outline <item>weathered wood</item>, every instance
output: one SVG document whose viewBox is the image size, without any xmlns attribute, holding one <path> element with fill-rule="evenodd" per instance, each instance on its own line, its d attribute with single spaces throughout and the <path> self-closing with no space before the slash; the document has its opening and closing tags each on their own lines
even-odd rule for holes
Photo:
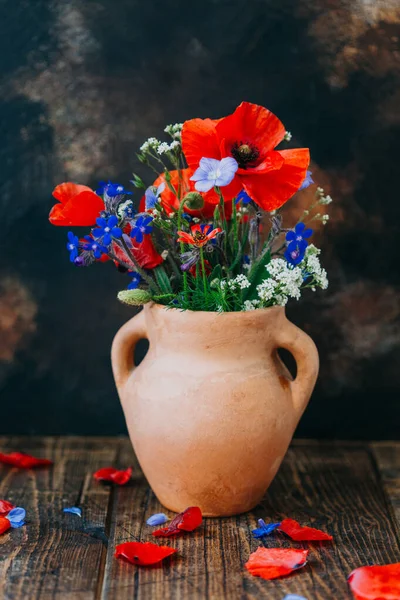
<svg viewBox="0 0 400 600">
<path fill-rule="evenodd" d="M 118 463 L 119 439 L 112 440 L 73 438 L 46 438 L 38 439 L 0 438 L 1 451 L 23 450 L 34 455 L 54 460 L 54 467 L 25 471 L 0 465 L 0 498 L 6 498 L 27 510 L 27 525 L 21 529 L 13 530 L 0 538 L 0 597 L 12 600 L 40 598 L 44 600 L 56 598 L 84 600 L 95 598 L 100 574 L 103 570 L 107 541 L 104 535 L 111 488 L 101 485 L 93 480 L 92 474 L 101 467 Z M 81 505 L 83 512 L 82 518 L 62 512 L 63 507 Z"/>
<path fill-rule="evenodd" d="M 0 597 L 5 599 L 130 600 L 228 599 L 233 600 L 257 599 L 280 600 L 288 593 L 297 593 L 311 600 L 350 600 L 346 577 L 354 568 L 366 564 L 400 561 L 399 527 L 388 497 L 398 509 L 400 472 L 400 444 L 324 443 L 297 440 L 289 451 L 280 471 L 264 500 L 252 513 L 228 519 L 206 519 L 203 527 L 193 533 L 160 541 L 178 549 L 178 555 L 153 568 L 138 568 L 114 557 L 115 545 L 129 540 L 156 541 L 145 521 L 154 512 L 167 512 L 158 502 L 141 473 L 128 439 L 46 438 L 42 439 L 0 438 L 0 450 L 23 449 L 33 454 L 52 458 L 56 462 L 54 468 L 20 472 L 0 465 L 0 496 L 27 508 L 29 521 L 26 527 L 3 535 L 0 539 Z M 270 547 L 310 548 L 309 565 L 288 578 L 268 582 L 251 576 L 242 566 L 261 542 Z M 279 520 L 287 516 L 331 532 L 334 536 L 334 543 L 295 543 L 278 533 L 260 542 L 252 537 L 251 532 L 260 516 L 269 522 Z M 110 488 L 92 480 L 94 470 L 106 465 L 134 466 L 132 481 L 127 486 Z M 62 513 L 62 507 L 76 504 L 82 505 L 83 519 Z"/>
<path fill-rule="evenodd" d="M 371 444 L 371 449 L 377 464 L 377 468 L 380 474 L 387 497 L 388 496 L 390 503 L 398 522 L 400 523 L 400 442 L 376 442 Z"/>
</svg>

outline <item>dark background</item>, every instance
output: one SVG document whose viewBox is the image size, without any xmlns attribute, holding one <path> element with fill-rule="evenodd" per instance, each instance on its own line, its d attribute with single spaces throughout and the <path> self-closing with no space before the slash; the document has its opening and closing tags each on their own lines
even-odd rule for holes
<svg viewBox="0 0 400 600">
<path fill-rule="evenodd" d="M 109 178 L 127 184 L 137 166 L 134 153 L 148 136 L 161 137 L 164 125 L 197 116 L 219 117 L 228 114 L 244 99 L 267 106 L 277 114 L 293 134 L 293 145 L 311 147 L 314 177 L 334 198 L 329 225 L 315 236 L 331 281 L 328 291 L 308 295 L 288 308 L 288 316 L 314 338 L 321 353 L 321 370 L 318 385 L 297 433 L 302 436 L 353 438 L 398 438 L 400 434 L 399 365 L 399 212 L 400 50 L 400 10 L 398 0 L 375 3 L 350 0 L 205 0 L 201 2 L 154 0 L 34 0 L 2 0 L 0 70 L 0 386 L 1 394 L 0 433 L 115 434 L 126 431 L 112 377 L 108 352 L 114 334 L 133 312 L 116 301 L 116 294 L 127 282 L 110 264 L 77 270 L 68 261 L 65 229 L 52 227 L 47 220 L 54 185 L 66 179 L 94 186 L 98 180 Z M 296 221 L 300 208 L 295 201 L 286 213 L 288 226 Z"/>
</svg>

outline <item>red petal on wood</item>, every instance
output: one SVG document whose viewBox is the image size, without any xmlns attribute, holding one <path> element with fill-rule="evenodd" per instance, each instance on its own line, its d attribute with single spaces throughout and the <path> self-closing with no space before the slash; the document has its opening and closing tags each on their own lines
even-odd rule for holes
<svg viewBox="0 0 400 600">
<path fill-rule="evenodd" d="M 5 517 L 0 517 L 0 535 L 4 533 L 9 529 L 11 528 L 11 524 L 9 520 Z"/>
<path fill-rule="evenodd" d="M 348 579 L 351 590 L 356 600 L 400 600 L 400 563 L 381 566 L 369 566 L 358 568 L 351 573 Z"/>
<path fill-rule="evenodd" d="M 13 453 L 6 454 L 0 453 L 0 463 L 11 465 L 15 467 L 28 469 L 37 467 L 53 465 L 53 461 L 46 459 L 37 458 L 30 455 L 19 452 L 11 452 Z"/>
<path fill-rule="evenodd" d="M 178 551 L 176 549 L 158 545 L 148 542 L 127 542 L 116 546 L 115 558 L 123 558 L 134 564 L 141 566 L 146 566 L 153 565 L 160 562 Z"/>
<path fill-rule="evenodd" d="M 296 541 L 326 541 L 334 539 L 332 536 L 320 530 L 314 528 L 301 526 L 298 522 L 292 519 L 284 519 L 278 529 L 278 530 L 283 532 L 287 535 L 292 539 Z"/>
<path fill-rule="evenodd" d="M 112 467 L 107 467 L 99 470 L 93 475 L 96 480 L 101 481 L 106 481 L 118 484 L 119 485 L 124 485 L 131 479 L 132 467 L 125 470 L 118 470 Z"/>
<path fill-rule="evenodd" d="M 303 550 L 280 548 L 269 548 L 259 547 L 256 552 L 251 554 L 248 562 L 244 565 L 251 574 L 268 580 L 282 577 L 291 573 L 291 572 L 304 566 L 307 562 L 308 550 Z"/>
<path fill-rule="evenodd" d="M 5 517 L 11 510 L 15 508 L 15 505 L 5 500 L 0 500 L 0 517 Z"/>
<path fill-rule="evenodd" d="M 156 537 L 167 537 L 179 534 L 185 531 L 189 532 L 194 530 L 202 524 L 202 513 L 199 507 L 190 507 L 176 516 L 167 527 L 152 532 L 152 535 Z"/>
</svg>

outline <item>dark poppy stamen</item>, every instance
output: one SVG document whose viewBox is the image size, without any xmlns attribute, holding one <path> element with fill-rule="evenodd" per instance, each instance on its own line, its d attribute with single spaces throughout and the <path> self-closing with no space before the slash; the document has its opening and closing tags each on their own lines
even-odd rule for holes
<svg viewBox="0 0 400 600">
<path fill-rule="evenodd" d="M 234 143 L 231 149 L 231 153 L 233 157 L 238 163 L 239 167 L 245 169 L 249 167 L 254 166 L 254 162 L 259 158 L 260 151 L 253 145 L 245 142 L 240 141 Z"/>
</svg>

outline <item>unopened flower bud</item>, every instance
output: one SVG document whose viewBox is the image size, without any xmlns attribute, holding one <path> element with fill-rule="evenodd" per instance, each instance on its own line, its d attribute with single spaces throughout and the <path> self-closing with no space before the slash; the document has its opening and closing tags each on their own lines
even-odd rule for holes
<svg viewBox="0 0 400 600">
<path fill-rule="evenodd" d="M 197 210 L 201 209 L 204 205 L 204 200 L 200 193 L 194 192 L 189 192 L 184 198 L 184 203 L 187 208 L 191 210 Z"/>
<path fill-rule="evenodd" d="M 145 290 L 139 289 L 132 290 L 124 290 L 119 292 L 117 298 L 122 302 L 129 305 L 138 306 L 143 305 L 151 301 L 152 297 L 151 297 L 150 293 Z"/>
</svg>

